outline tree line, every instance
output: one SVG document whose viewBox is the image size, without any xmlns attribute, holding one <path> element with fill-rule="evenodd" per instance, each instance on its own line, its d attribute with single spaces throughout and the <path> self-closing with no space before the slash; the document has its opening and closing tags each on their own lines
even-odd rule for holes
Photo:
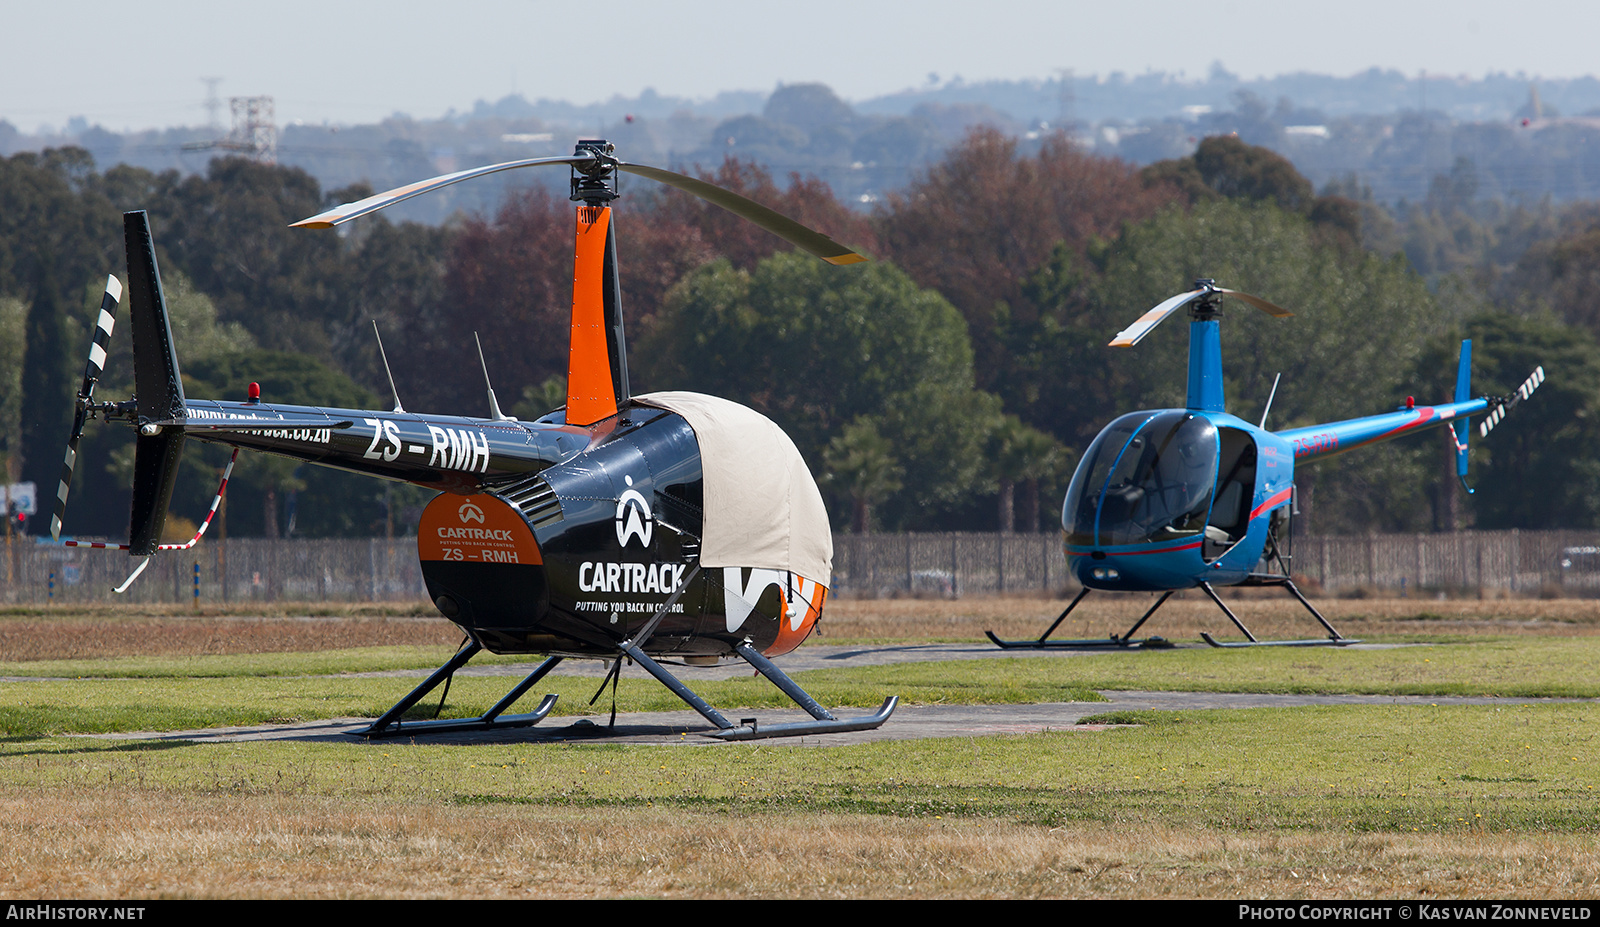
<svg viewBox="0 0 1600 927">
<path fill-rule="evenodd" d="M 1460 337 L 1474 336 L 1477 391 L 1506 394 L 1539 362 L 1551 377 L 1543 392 L 1475 451 L 1473 496 L 1458 491 L 1441 437 L 1414 438 L 1363 450 L 1304 471 L 1301 506 L 1316 532 L 1512 527 L 1592 527 L 1600 516 L 1600 412 L 1594 262 L 1600 215 L 1592 203 L 1522 214 L 1472 199 L 1462 165 L 1422 205 L 1383 207 L 1353 181 L 1318 192 L 1282 157 L 1225 135 L 1201 141 L 1193 155 L 1136 169 L 1054 138 L 1026 149 L 1000 131 L 980 128 L 868 214 L 851 209 L 814 177 L 774 178 L 757 164 L 730 159 L 702 175 L 871 254 L 873 262 L 837 269 L 800 255 L 762 230 L 687 195 L 632 184 L 618 208 L 619 256 L 636 391 L 695 388 L 749 404 L 788 430 L 817 476 L 839 527 L 899 530 L 1038 530 L 1053 525 L 1078 452 L 1110 418 L 1137 408 L 1182 405 L 1186 327 L 1169 323 L 1132 350 L 1107 350 L 1110 337 L 1155 303 L 1206 276 L 1290 308 L 1288 321 L 1230 312 L 1222 339 L 1230 411 L 1256 420 L 1276 375 L 1283 375 L 1268 427 L 1295 427 L 1448 398 Z M 562 402 L 571 275 L 572 206 L 536 185 L 509 195 L 492 215 L 463 215 L 437 227 L 370 217 L 337 233 L 288 229 L 288 223 L 372 192 L 362 185 L 327 191 L 301 170 L 218 158 L 203 176 L 96 165 L 79 149 L 0 158 L 0 438 L 8 475 L 53 488 L 104 274 L 122 271 L 121 211 L 149 210 L 188 392 L 241 399 L 250 380 L 280 402 L 370 407 L 389 392 L 371 329 L 378 322 L 405 406 L 422 411 L 487 414 L 472 335 L 478 333 L 499 393 L 519 397 L 512 414 L 533 418 Z M 424 493 L 264 455 L 247 455 L 230 490 L 228 531 L 246 535 L 348 536 L 410 531 Z M 125 532 L 132 438 L 126 429 L 90 429 L 79 463 L 68 530 L 115 537 Z M 226 454 L 205 445 L 189 452 L 174 509 L 180 519 L 202 513 Z M 127 396 L 132 368 L 127 337 L 116 337 L 101 396 Z"/>
</svg>

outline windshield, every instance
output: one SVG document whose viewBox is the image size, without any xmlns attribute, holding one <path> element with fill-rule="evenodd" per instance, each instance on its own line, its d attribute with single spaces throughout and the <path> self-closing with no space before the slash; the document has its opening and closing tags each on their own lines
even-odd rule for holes
<svg viewBox="0 0 1600 927">
<path fill-rule="evenodd" d="M 1181 410 L 1127 414 L 1107 426 L 1090 446 L 1075 473 L 1064 504 L 1063 521 L 1069 544 L 1081 546 L 1125 544 L 1176 539 L 1201 533 L 1206 524 L 1216 479 L 1219 450 L 1218 431 L 1210 421 Z"/>
</svg>

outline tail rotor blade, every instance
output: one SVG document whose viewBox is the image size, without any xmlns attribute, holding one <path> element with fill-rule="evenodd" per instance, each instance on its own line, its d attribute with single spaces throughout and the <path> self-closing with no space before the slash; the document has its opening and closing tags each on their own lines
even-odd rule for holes
<svg viewBox="0 0 1600 927">
<path fill-rule="evenodd" d="M 1492 407 L 1480 425 L 1480 437 L 1485 437 L 1506 417 L 1507 413 L 1521 401 L 1528 398 L 1545 381 L 1545 373 L 1541 365 L 1521 384 L 1513 395 Z"/>
<path fill-rule="evenodd" d="M 108 277 L 82 382 L 77 397 L 76 412 L 63 463 L 51 524 L 52 540 L 59 540 L 74 471 L 80 439 L 87 421 L 89 405 L 92 401 L 95 389 L 103 370 L 122 292 L 122 286 L 115 276 Z"/>
<path fill-rule="evenodd" d="M 51 540 L 59 540 L 67 505 L 67 501 L 73 476 L 78 449 L 81 426 L 75 426 L 74 433 L 69 439 L 60 476 L 57 495 L 51 520 Z"/>
</svg>

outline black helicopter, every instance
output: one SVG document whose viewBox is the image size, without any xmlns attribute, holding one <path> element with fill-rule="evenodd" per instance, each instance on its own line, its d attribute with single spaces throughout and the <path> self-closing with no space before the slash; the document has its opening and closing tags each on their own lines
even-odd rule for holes
<svg viewBox="0 0 1600 927">
<path fill-rule="evenodd" d="M 438 489 L 418 524 L 418 552 L 428 593 L 441 614 L 462 628 L 468 640 L 452 659 L 360 734 L 375 737 L 534 725 L 548 714 L 557 698 L 550 694 L 531 714 L 505 714 L 512 704 L 567 657 L 611 660 L 613 681 L 625 658 L 643 667 L 715 726 L 710 736 L 733 740 L 874 729 L 887 721 L 898 701 L 890 696 L 873 715 L 837 719 L 768 659 L 797 648 L 820 619 L 831 581 L 832 531 L 816 484 L 790 438 L 768 418 L 733 402 L 690 392 L 630 393 L 612 211 L 620 172 L 642 176 L 705 198 L 835 265 L 865 261 L 861 254 L 744 197 L 687 175 L 621 161 L 605 140 L 584 139 L 570 156 L 506 162 L 435 177 L 336 208 L 293 225 L 325 229 L 443 186 L 500 171 L 542 165 L 569 166 L 577 220 L 567 404 L 529 423 L 502 415 L 490 387 L 488 418 L 409 412 L 398 401 L 390 412 L 272 404 L 253 383 L 246 401 L 188 399 L 183 391 L 147 217 L 143 211 L 124 215 L 137 397 L 124 402 L 94 401 L 121 287 L 110 277 L 69 440 L 51 530 L 58 538 L 85 421 L 101 417 L 132 422 L 138 430 L 129 543 L 121 546 L 146 565 L 159 543 L 184 444 L 189 437 Z M 812 721 L 765 725 L 730 722 L 667 670 L 662 660 L 709 666 L 737 655 L 812 715 Z M 463 720 L 401 721 L 403 714 L 483 649 L 500 654 L 545 654 L 548 658 L 483 715 Z"/>
</svg>

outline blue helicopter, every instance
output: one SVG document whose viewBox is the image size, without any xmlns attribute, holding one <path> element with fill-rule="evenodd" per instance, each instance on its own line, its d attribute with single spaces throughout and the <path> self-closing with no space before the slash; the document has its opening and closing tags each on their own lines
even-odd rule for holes
<svg viewBox="0 0 1600 927">
<path fill-rule="evenodd" d="M 1159 636 L 1136 641 L 1132 635 L 1175 593 L 1197 587 L 1216 603 L 1248 640 L 1223 644 L 1206 632 L 1201 635 L 1213 647 L 1344 645 L 1359 642 L 1342 636 L 1307 600 L 1291 579 L 1290 527 L 1296 465 L 1443 425 L 1450 427 L 1463 486 L 1468 466 L 1469 417 L 1483 414 L 1479 436 L 1486 436 L 1512 406 L 1529 396 L 1545 379 L 1541 366 L 1511 396 L 1470 398 L 1471 341 L 1462 343 L 1453 403 L 1420 407 L 1410 400 L 1395 412 L 1274 432 L 1264 429 L 1277 384 L 1258 425 L 1226 412 L 1220 343 L 1220 304 L 1227 296 L 1280 318 L 1292 314 L 1261 298 L 1217 286 L 1212 279 L 1198 279 L 1193 290 L 1171 297 L 1150 310 L 1109 342 L 1112 347 L 1133 347 L 1170 314 L 1187 305 L 1191 319 L 1186 408 L 1131 412 L 1107 424 L 1084 453 L 1068 488 L 1063 507 L 1064 545 L 1069 571 L 1083 588 L 1038 640 L 1006 641 L 987 631 L 994 644 L 1009 649 L 1172 646 Z M 1327 638 L 1259 641 L 1218 596 L 1215 586 L 1282 586 L 1321 623 Z M 1125 634 L 1090 640 L 1049 640 L 1051 634 L 1093 589 L 1106 591 L 1163 593 Z"/>
</svg>

